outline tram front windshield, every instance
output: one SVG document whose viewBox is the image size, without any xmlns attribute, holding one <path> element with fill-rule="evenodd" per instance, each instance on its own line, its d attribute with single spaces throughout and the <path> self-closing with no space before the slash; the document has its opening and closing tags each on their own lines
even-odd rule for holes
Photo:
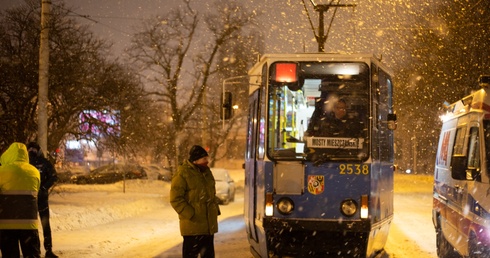
<svg viewBox="0 0 490 258">
<path fill-rule="evenodd" d="M 366 160 L 369 154 L 369 109 L 370 83 L 369 68 L 367 64 L 351 62 L 347 63 L 331 62 L 300 62 L 298 66 L 299 70 L 299 83 L 294 86 L 274 83 L 269 84 L 268 99 L 268 110 L 269 114 L 268 129 L 268 156 L 274 160 L 297 159 L 312 161 L 317 163 L 332 160 Z M 276 71 L 270 71 L 271 75 Z"/>
</svg>

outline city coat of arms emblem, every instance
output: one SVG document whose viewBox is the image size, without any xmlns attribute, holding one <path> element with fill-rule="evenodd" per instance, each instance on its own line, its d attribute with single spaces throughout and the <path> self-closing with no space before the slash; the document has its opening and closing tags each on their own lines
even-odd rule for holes
<svg viewBox="0 0 490 258">
<path fill-rule="evenodd" d="M 316 195 L 321 194 L 324 190 L 324 176 L 320 175 L 309 175 L 308 178 L 308 191 L 312 194 Z"/>
</svg>

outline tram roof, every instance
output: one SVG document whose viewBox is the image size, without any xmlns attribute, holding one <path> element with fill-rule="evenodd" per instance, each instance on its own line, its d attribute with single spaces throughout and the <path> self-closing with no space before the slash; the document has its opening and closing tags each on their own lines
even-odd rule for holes
<svg viewBox="0 0 490 258">
<path fill-rule="evenodd" d="M 380 59 L 373 54 L 365 53 L 322 53 L 318 52 L 316 53 L 299 53 L 293 54 L 289 53 L 285 54 L 266 54 L 262 55 L 258 61 L 250 71 L 251 72 L 259 68 L 261 68 L 264 63 L 268 61 L 317 61 L 321 62 L 334 61 L 348 61 L 346 62 L 362 61 L 366 62 L 368 61 L 375 62 L 379 66 L 383 68 L 388 73 L 392 74 L 392 70 L 382 63 Z"/>
</svg>

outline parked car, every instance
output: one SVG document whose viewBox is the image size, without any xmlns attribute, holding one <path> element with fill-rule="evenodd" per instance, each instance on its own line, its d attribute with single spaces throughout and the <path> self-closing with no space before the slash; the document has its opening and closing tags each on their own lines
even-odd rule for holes
<svg viewBox="0 0 490 258">
<path fill-rule="evenodd" d="M 166 181 L 168 182 L 172 180 L 172 173 L 169 169 L 163 168 L 158 174 L 157 179 L 159 180 Z"/>
<path fill-rule="evenodd" d="M 230 176 L 228 170 L 220 168 L 213 168 L 211 170 L 215 179 L 216 183 L 216 195 L 220 201 L 220 204 L 224 204 L 225 205 L 229 203 L 229 202 L 233 202 L 235 198 L 235 185 L 234 181 Z"/>
<path fill-rule="evenodd" d="M 137 165 L 113 164 L 102 166 L 93 170 L 87 175 L 75 175 L 71 177 L 71 183 L 80 184 L 103 184 L 114 183 L 120 181 L 124 179 L 147 179 L 147 174 L 141 166 Z"/>
<path fill-rule="evenodd" d="M 78 166 L 74 166 L 76 167 L 72 167 L 58 168 L 56 169 L 57 175 L 58 178 L 57 183 L 70 183 L 72 177 L 81 175 L 85 175 L 89 173 L 89 169 L 86 167 Z"/>
<path fill-rule="evenodd" d="M 148 165 L 143 165 L 143 167 L 147 173 L 149 178 L 151 179 L 155 179 L 165 181 L 171 181 L 172 177 L 172 173 L 170 169 L 160 165 L 156 164 L 146 164 Z"/>
</svg>

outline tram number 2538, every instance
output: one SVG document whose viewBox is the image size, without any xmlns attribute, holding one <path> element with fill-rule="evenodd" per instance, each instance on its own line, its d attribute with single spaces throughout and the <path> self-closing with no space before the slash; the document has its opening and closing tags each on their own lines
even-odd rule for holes
<svg viewBox="0 0 490 258">
<path fill-rule="evenodd" d="M 347 164 L 340 164 L 339 167 L 339 174 L 344 175 L 369 175 L 369 165 L 365 164 L 351 164 L 345 163 Z"/>
</svg>

